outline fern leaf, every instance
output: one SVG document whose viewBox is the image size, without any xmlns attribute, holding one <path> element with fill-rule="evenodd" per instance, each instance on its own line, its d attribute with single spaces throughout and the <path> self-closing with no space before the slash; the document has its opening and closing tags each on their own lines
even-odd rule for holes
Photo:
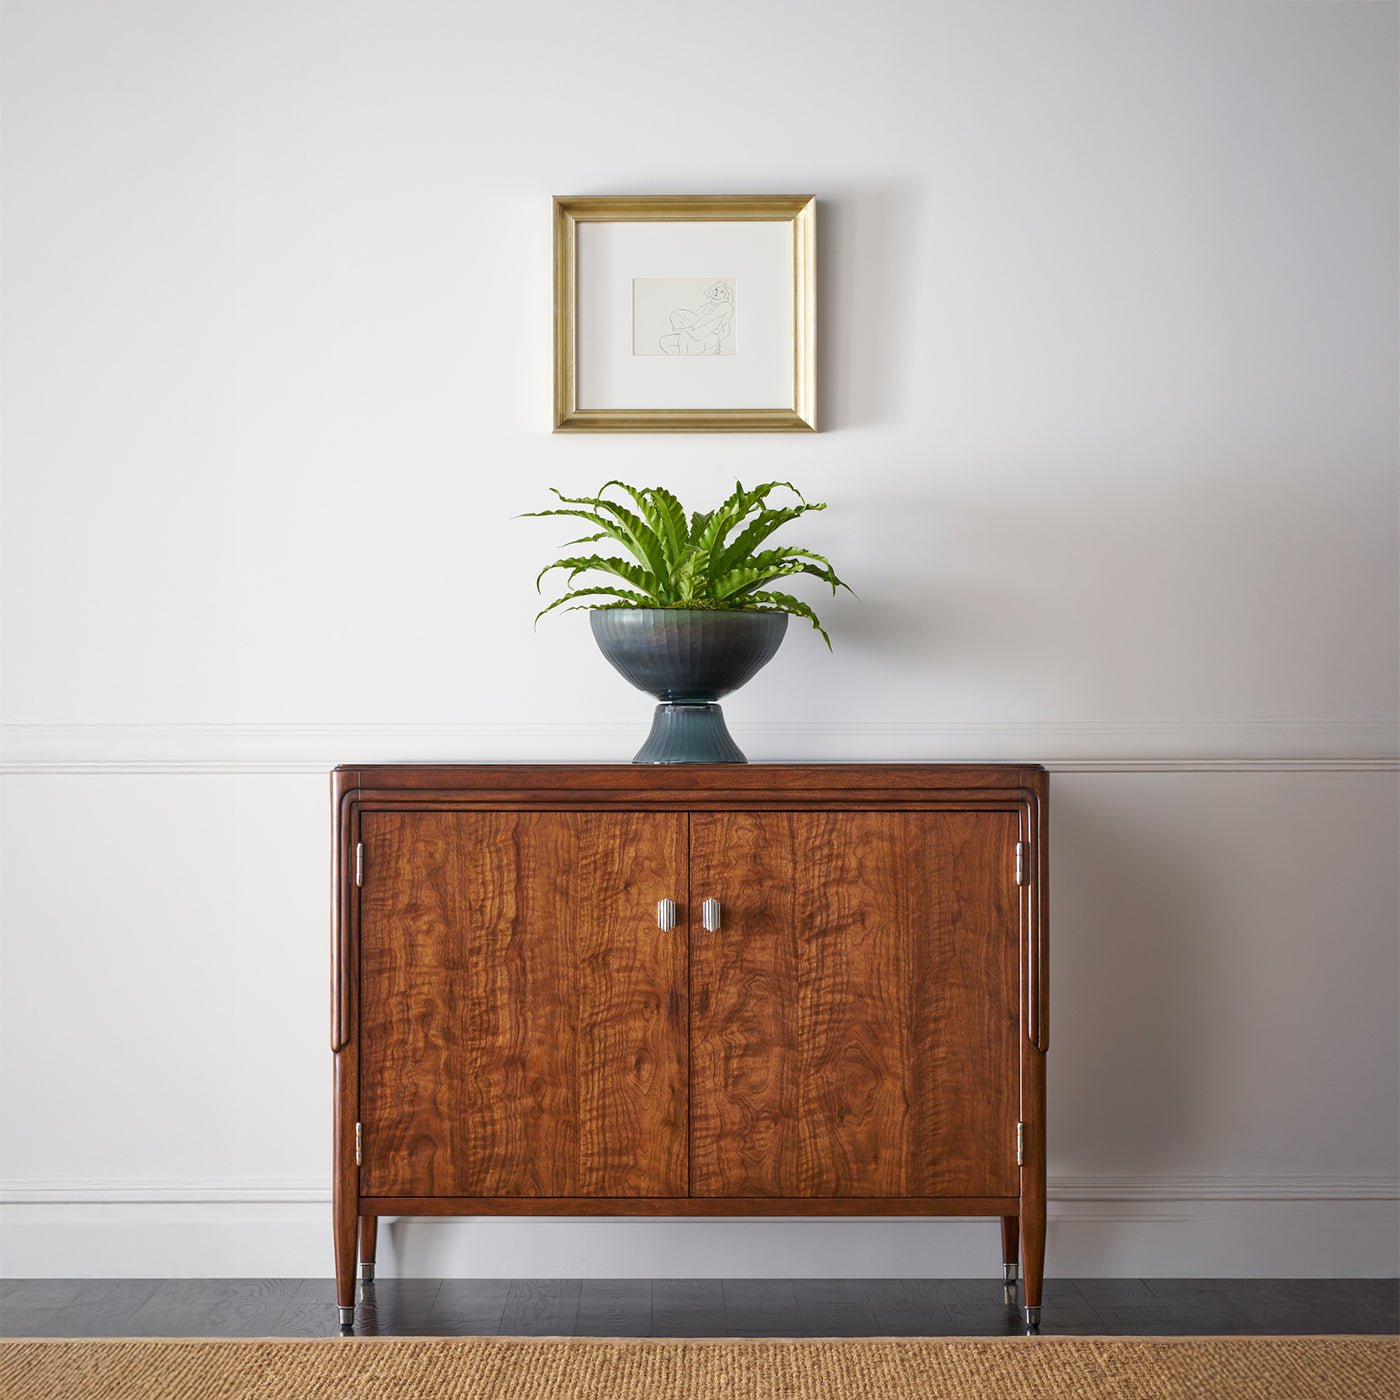
<svg viewBox="0 0 1400 1400">
<path fill-rule="evenodd" d="M 737 481 L 735 490 L 717 511 L 700 542 L 710 555 L 706 571 L 710 579 L 739 562 L 752 546 L 739 547 L 738 539 L 726 545 L 728 533 L 755 511 L 760 511 L 760 517 L 768 513 L 763 504 L 772 492 L 781 487 L 792 491 L 802 503 L 799 513 L 807 507 L 805 500 L 795 486 L 785 481 L 766 482 L 748 491 Z M 771 527 L 776 529 L 781 520 Z"/>
<path fill-rule="evenodd" d="M 788 594 L 766 591 L 749 594 L 746 600 L 750 603 L 767 604 L 777 609 L 807 619 L 823 638 L 829 650 L 832 650 L 830 638 L 813 610 L 806 604 Z"/>
<path fill-rule="evenodd" d="M 747 567 L 733 570 L 712 580 L 711 587 L 713 596 L 720 600 L 736 597 L 762 587 L 768 583 L 801 571 L 804 566 Z"/>
<path fill-rule="evenodd" d="M 746 493 L 741 483 L 736 482 L 735 490 L 716 511 L 710 515 L 697 541 L 697 550 L 706 556 L 704 571 L 708 577 L 713 577 L 714 562 L 722 551 L 723 541 L 728 533 L 746 512 Z"/>
<path fill-rule="evenodd" d="M 616 486 L 628 494 L 634 501 L 640 514 L 640 522 L 661 547 L 663 563 L 669 563 L 673 556 L 668 546 L 668 524 L 663 512 L 659 511 L 652 499 L 653 488 L 636 488 L 620 480 L 614 479 L 604 483 L 599 489 L 599 496 L 611 486 Z"/>
<path fill-rule="evenodd" d="M 706 558 L 695 545 L 687 544 L 673 572 L 671 582 L 671 597 L 673 601 L 686 602 L 694 600 L 697 596 L 697 590 L 704 577 L 704 564 Z"/>
<path fill-rule="evenodd" d="M 538 612 L 535 617 L 535 624 L 543 616 L 571 600 L 586 597 L 610 597 L 630 606 L 648 606 L 648 600 L 641 595 L 627 590 L 603 586 L 575 590 L 565 594 Z"/>
<path fill-rule="evenodd" d="M 620 526 L 593 512 L 577 509 L 561 509 L 552 509 L 522 513 L 520 518 L 561 517 L 573 517 L 582 519 L 600 528 L 601 534 L 593 538 L 607 537 L 612 539 L 634 554 L 645 565 L 645 559 L 636 555 L 636 551 L 630 538 Z"/>
<path fill-rule="evenodd" d="M 757 568 L 740 568 L 719 576 L 711 581 L 711 593 L 714 598 L 722 600 L 759 587 L 783 575 L 782 570 Z"/>
<path fill-rule="evenodd" d="M 664 488 L 651 487 L 649 493 L 656 522 L 662 528 L 658 531 L 668 547 L 669 561 L 673 566 L 681 560 L 689 539 L 685 510 L 676 496 Z"/>
<path fill-rule="evenodd" d="M 660 542 L 655 533 L 642 519 L 624 505 L 607 498 L 600 493 L 606 486 L 620 483 L 608 482 L 597 497 L 570 498 L 555 490 L 554 494 L 568 505 L 590 505 L 599 511 L 606 510 L 617 519 L 627 538 L 625 542 L 638 561 L 655 574 L 661 574 L 666 570 Z"/>
<path fill-rule="evenodd" d="M 722 576 L 713 582 L 714 593 L 717 598 L 739 598 L 781 578 L 805 574 L 817 576 L 830 584 L 829 571 L 804 561 L 788 559 L 784 562 L 763 567 L 743 568 Z M 831 584 L 833 595 L 837 589 Z"/>
<path fill-rule="evenodd" d="M 759 544 L 783 525 L 810 511 L 827 509 L 824 503 L 804 503 L 798 506 L 770 510 L 766 509 L 735 538 L 722 554 L 717 567 L 722 571 L 742 564 Z"/>
<path fill-rule="evenodd" d="M 594 556 L 564 557 L 552 563 L 542 570 L 536 581 L 537 592 L 544 575 L 556 569 L 568 569 L 570 585 L 579 574 L 592 570 L 611 574 L 624 580 L 645 593 L 654 601 L 657 589 L 657 581 L 654 575 L 621 558 Z"/>
<path fill-rule="evenodd" d="M 803 571 L 821 579 L 831 587 L 833 594 L 840 587 L 853 591 L 836 574 L 825 557 L 815 552 L 793 547 L 784 547 L 761 552 L 737 563 L 737 568 L 768 569 L 779 568 L 801 563 L 810 564 Z"/>
<path fill-rule="evenodd" d="M 569 497 L 554 489 L 561 508 L 524 513 L 530 517 L 562 516 L 584 520 L 594 532 L 568 542 L 564 549 L 608 539 L 621 546 L 627 557 L 566 554 L 540 572 L 536 588 L 552 570 L 568 571 L 567 592 L 539 615 L 577 599 L 592 599 L 578 607 L 767 607 L 808 619 L 831 647 L 830 638 L 810 606 L 771 585 L 802 574 L 819 579 L 834 591 L 847 587 L 823 554 L 796 547 L 760 548 L 780 527 L 810 511 L 826 509 L 824 502 L 808 502 L 791 482 L 771 480 L 748 490 L 740 481 L 717 509 L 688 516 L 675 494 L 663 487 L 635 487 L 610 479 L 593 496 Z M 631 586 L 622 589 L 610 583 L 575 589 L 575 580 L 593 570 Z M 766 502 L 778 490 L 790 491 L 798 503 L 771 507 Z"/>
</svg>

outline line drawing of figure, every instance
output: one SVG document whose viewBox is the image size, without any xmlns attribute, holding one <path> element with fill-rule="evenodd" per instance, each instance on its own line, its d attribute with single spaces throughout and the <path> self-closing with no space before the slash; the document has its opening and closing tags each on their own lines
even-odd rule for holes
<svg viewBox="0 0 1400 1400">
<path fill-rule="evenodd" d="M 703 303 L 694 309 L 678 308 L 669 314 L 672 333 L 661 336 L 658 343 L 666 355 L 685 355 L 720 354 L 722 344 L 733 332 L 733 321 L 735 313 L 734 290 L 730 281 L 720 279 L 705 289 Z"/>
</svg>

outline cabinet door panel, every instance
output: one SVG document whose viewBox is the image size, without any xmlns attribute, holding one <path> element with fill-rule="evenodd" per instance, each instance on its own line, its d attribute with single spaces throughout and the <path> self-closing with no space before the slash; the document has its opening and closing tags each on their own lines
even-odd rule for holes
<svg viewBox="0 0 1400 1400">
<path fill-rule="evenodd" d="M 697 814 L 692 817 L 692 1194 L 708 1196 L 1002 1196 L 1019 1190 L 1014 1151 L 1018 1074 L 1018 904 L 1013 874 L 1017 819 L 1012 813 L 903 811 Z M 712 934 L 701 927 L 697 911 L 710 896 L 722 901 L 722 927 Z"/>
<path fill-rule="evenodd" d="M 362 1195 L 661 1196 L 687 1194 L 687 956 L 682 928 L 664 934 L 657 926 L 656 903 L 666 896 L 684 903 L 686 817 L 674 814 L 555 812 L 400 812 L 366 812 L 361 820 L 367 860 L 360 916 Z"/>
</svg>

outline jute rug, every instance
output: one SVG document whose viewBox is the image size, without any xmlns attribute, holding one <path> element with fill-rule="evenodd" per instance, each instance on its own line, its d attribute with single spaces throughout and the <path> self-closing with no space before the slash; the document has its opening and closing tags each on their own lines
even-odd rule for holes
<svg viewBox="0 0 1400 1400">
<path fill-rule="evenodd" d="M 657 1341 L 499 1338 L 280 1340 L 12 1340 L 0 1344 L 0 1394 L 7 1400 L 810 1400 L 1048 1400 L 1052 1396 L 1088 1400 L 1392 1400 L 1400 1395 L 1400 1342 L 1386 1337 L 1134 1338 L 1050 1338 L 745 1341 Z"/>
</svg>

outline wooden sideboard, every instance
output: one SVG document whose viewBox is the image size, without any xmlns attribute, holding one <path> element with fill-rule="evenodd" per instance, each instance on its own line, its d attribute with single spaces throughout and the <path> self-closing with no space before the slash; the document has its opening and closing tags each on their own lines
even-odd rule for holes
<svg viewBox="0 0 1400 1400">
<path fill-rule="evenodd" d="M 558 765 L 348 766 L 334 770 L 332 1046 L 335 1065 L 334 1249 L 341 1324 L 354 1323 L 356 1244 L 364 1277 L 372 1278 L 378 1217 L 415 1215 L 984 1216 L 1001 1218 L 1004 1276 L 1013 1288 L 1020 1252 L 1027 1326 L 1039 1324 L 1045 1233 L 1045 1054 L 1047 1043 L 1047 774 L 1039 766 L 760 765 L 655 767 Z"/>
</svg>

